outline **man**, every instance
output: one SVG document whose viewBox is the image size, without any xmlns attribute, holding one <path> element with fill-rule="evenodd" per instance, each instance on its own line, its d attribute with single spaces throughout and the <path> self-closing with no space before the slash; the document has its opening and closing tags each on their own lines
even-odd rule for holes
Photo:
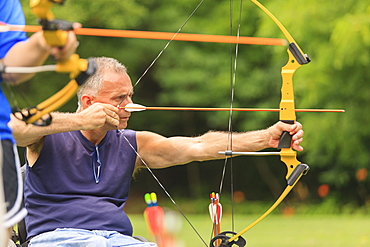
<svg viewBox="0 0 370 247">
<path fill-rule="evenodd" d="M 1 143 L 0 147 L 2 155 L 0 157 L 0 246 L 3 246 L 2 240 L 9 239 L 5 236 L 4 229 L 13 225 L 23 218 L 26 212 L 20 206 L 22 199 L 22 181 L 19 176 L 19 162 L 14 139 L 8 124 L 11 111 L 9 104 L 0 86 L 0 139 Z M 44 40 L 42 32 L 37 32 L 28 39 L 24 32 L 14 31 L 10 32 L 0 32 L 0 67 L 5 66 L 35 66 L 42 65 L 51 54 L 56 60 L 62 60 L 66 59 L 75 52 L 77 43 L 76 38 L 73 32 L 69 32 L 67 44 L 63 47 L 50 47 Z M 17 0 L 0 0 L 0 24 L 25 25 L 25 20 L 20 2 Z M 31 78 L 33 74 L 0 74 L 0 84 L 3 80 L 8 83 L 17 84 Z M 6 209 L 4 209 L 4 200 L 6 205 Z"/>
<path fill-rule="evenodd" d="M 132 102 L 133 88 L 125 67 L 116 60 L 102 57 L 94 59 L 98 66 L 97 72 L 85 82 L 78 93 L 79 108 L 75 114 L 53 113 L 53 123 L 45 128 L 25 124 L 14 118 L 10 123 L 19 146 L 27 146 L 27 170 L 25 184 L 25 203 L 29 214 L 26 218 L 26 225 L 31 247 L 68 246 L 148 246 L 147 243 L 139 243 L 130 238 L 132 231 L 131 223 L 123 210 L 128 194 L 132 174 L 135 169 L 142 167 L 144 162 L 151 168 L 162 168 L 191 162 L 224 158 L 217 152 L 224 149 L 229 135 L 224 132 L 209 132 L 198 137 L 164 137 L 158 134 L 146 131 L 135 131 L 126 129 L 131 113 L 122 108 L 127 104 Z M 233 134 L 233 151 L 255 151 L 270 147 L 277 147 L 281 133 L 288 130 L 293 136 L 292 147 L 299 151 L 304 150 L 300 145 L 303 134 L 302 126 L 298 123 L 289 125 L 279 122 L 269 128 L 264 130 Z"/>
</svg>

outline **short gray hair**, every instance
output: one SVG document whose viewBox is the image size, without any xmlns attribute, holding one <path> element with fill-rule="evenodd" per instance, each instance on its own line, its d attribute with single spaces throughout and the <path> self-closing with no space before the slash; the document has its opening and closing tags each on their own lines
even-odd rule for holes
<svg viewBox="0 0 370 247">
<path fill-rule="evenodd" d="M 84 83 L 79 89 L 77 93 L 78 101 L 78 107 L 77 111 L 81 110 L 82 105 L 81 98 L 84 94 L 93 95 L 91 96 L 96 96 L 103 85 L 103 78 L 104 72 L 108 71 L 118 73 L 127 73 L 127 67 L 121 63 L 117 60 L 113 58 L 103 57 L 96 57 L 91 59 L 97 64 L 97 69 L 95 73 L 87 79 Z"/>
</svg>

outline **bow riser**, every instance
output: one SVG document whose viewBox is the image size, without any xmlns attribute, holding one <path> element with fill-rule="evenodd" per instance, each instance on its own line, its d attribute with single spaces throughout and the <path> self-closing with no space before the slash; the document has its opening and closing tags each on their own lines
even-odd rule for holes
<svg viewBox="0 0 370 247">
<path fill-rule="evenodd" d="M 61 61 L 57 63 L 56 72 L 66 73 L 70 73 L 70 77 L 71 79 L 75 78 L 83 71 L 87 71 L 89 64 L 89 62 L 85 59 L 80 59 L 79 55 L 78 54 L 74 54 L 70 56 L 68 60 Z"/>
<path fill-rule="evenodd" d="M 287 169 L 286 180 L 289 178 L 295 169 L 301 162 L 298 161 L 296 157 L 296 152 L 294 151 L 290 148 L 282 148 L 280 152 L 280 160 L 285 164 L 286 164 Z"/>
<path fill-rule="evenodd" d="M 60 30 L 52 31 L 44 30 L 43 33 L 43 35 L 45 39 L 49 45 L 54 46 L 63 47 L 66 43 L 66 41 L 68 37 L 68 32 L 66 31 Z"/>
<path fill-rule="evenodd" d="M 293 124 L 296 120 L 295 108 L 294 93 L 293 80 L 293 76 L 295 72 L 301 65 L 297 62 L 295 58 L 288 48 L 288 61 L 286 65 L 281 69 L 282 81 L 281 96 L 279 116 L 279 120 L 288 124 Z M 278 148 L 290 148 L 291 144 L 291 137 L 288 132 L 284 131 L 281 136 Z"/>
<path fill-rule="evenodd" d="M 283 66 L 281 71 L 282 79 L 281 96 L 279 118 L 280 121 L 290 124 L 294 124 L 296 120 L 295 105 L 294 95 L 293 76 L 296 71 L 301 65 L 295 58 L 290 49 L 287 50 L 288 56 L 288 61 L 285 66 Z M 278 148 L 281 148 L 280 154 L 282 162 L 286 164 L 287 170 L 286 180 L 292 173 L 296 166 L 300 164 L 296 157 L 296 152 L 292 150 L 291 145 L 292 139 L 291 135 L 287 132 L 283 132 L 282 136 L 281 136 Z"/>
<path fill-rule="evenodd" d="M 281 72 L 282 78 L 281 98 L 280 106 L 279 119 L 283 121 L 289 120 L 290 121 L 295 121 L 296 119 L 295 108 L 294 93 L 293 80 L 293 76 L 295 72 L 301 65 L 297 63 L 294 57 L 290 51 L 288 49 L 289 58 L 287 59 L 289 59 L 286 65 L 282 68 Z"/>
</svg>

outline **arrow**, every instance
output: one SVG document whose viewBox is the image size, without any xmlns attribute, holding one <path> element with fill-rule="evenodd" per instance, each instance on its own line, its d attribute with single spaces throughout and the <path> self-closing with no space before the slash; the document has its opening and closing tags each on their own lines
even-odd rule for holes
<svg viewBox="0 0 370 247">
<path fill-rule="evenodd" d="M 145 39 L 171 40 L 184 41 L 200 42 L 223 43 L 236 43 L 241 44 L 264 45 L 286 46 L 288 42 L 284 39 L 274 38 L 252 37 L 248 37 L 242 36 L 242 37 L 222 35 L 193 34 L 189 33 L 182 33 L 160 32 L 147 31 L 125 30 L 106 29 L 86 28 L 75 28 L 74 31 L 76 35 L 100 36 L 109 37 L 134 38 Z M 8 25 L 0 22 L 0 32 L 13 31 L 38 32 L 42 30 L 42 26 L 32 25 Z"/>
<path fill-rule="evenodd" d="M 221 233 L 221 224 L 220 226 L 222 215 L 222 207 L 220 203 L 219 202 L 219 194 L 214 192 L 213 191 L 210 195 L 210 200 L 211 202 L 209 206 L 209 211 L 210 215 L 213 225 L 213 235 L 214 237 Z M 218 244 L 221 244 L 221 241 L 217 241 Z"/>
<path fill-rule="evenodd" d="M 275 112 L 279 112 L 279 109 L 265 108 L 211 108 L 189 107 L 160 107 L 162 106 L 154 107 L 149 107 L 138 104 L 130 103 L 123 107 L 119 107 L 120 109 L 124 109 L 127 111 L 132 112 L 148 110 L 157 110 L 178 111 L 258 111 Z M 333 112 L 342 113 L 346 111 L 342 109 L 341 109 L 295 109 L 296 112 Z"/>
<path fill-rule="evenodd" d="M 163 209 L 159 206 L 158 207 L 157 197 L 156 193 L 152 192 L 153 193 L 146 193 L 144 197 L 145 202 L 147 203 L 147 207 L 144 212 L 144 216 L 146 220 L 149 229 L 152 235 L 154 235 L 156 239 L 156 241 L 159 247 L 163 247 L 164 239 L 164 213 Z"/>
</svg>

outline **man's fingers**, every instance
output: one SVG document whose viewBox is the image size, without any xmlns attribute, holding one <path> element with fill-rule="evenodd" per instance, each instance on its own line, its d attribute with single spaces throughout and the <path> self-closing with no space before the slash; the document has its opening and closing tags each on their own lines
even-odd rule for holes
<svg viewBox="0 0 370 247">
<path fill-rule="evenodd" d="M 73 29 L 75 29 L 82 28 L 82 24 L 77 22 L 74 22 L 73 25 Z"/>
<path fill-rule="evenodd" d="M 303 151 L 304 150 L 302 146 L 299 145 L 300 141 L 299 143 L 293 142 L 293 146 L 292 144 L 293 149 L 297 150 L 298 151 Z"/>
<path fill-rule="evenodd" d="M 119 124 L 119 120 L 115 118 L 113 118 L 107 115 L 106 118 L 106 122 L 112 125 L 117 127 Z"/>
<path fill-rule="evenodd" d="M 104 110 L 107 116 L 112 118 L 113 119 L 119 120 L 119 116 L 116 112 L 111 110 L 107 108 L 104 108 Z"/>
<path fill-rule="evenodd" d="M 300 139 L 304 136 L 304 132 L 303 130 L 299 130 L 295 133 L 289 133 L 291 134 L 294 141 Z"/>
</svg>

